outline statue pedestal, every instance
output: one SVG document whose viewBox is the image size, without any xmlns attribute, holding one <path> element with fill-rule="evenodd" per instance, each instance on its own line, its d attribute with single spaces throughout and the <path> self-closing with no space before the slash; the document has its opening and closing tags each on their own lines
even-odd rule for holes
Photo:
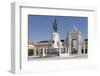
<svg viewBox="0 0 100 76">
<path fill-rule="evenodd" d="M 51 47 L 54 48 L 63 48 L 62 43 L 60 40 L 60 36 L 59 33 L 55 32 L 53 32 L 51 36 Z"/>
</svg>

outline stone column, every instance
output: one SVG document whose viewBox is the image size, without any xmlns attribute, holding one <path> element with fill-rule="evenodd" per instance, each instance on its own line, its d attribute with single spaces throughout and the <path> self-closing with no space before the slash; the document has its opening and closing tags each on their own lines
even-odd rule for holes
<svg viewBox="0 0 100 76">
<path fill-rule="evenodd" d="M 47 48 L 45 48 L 46 52 L 45 50 L 45 57 L 47 54 Z"/>
<path fill-rule="evenodd" d="M 83 45 L 84 55 L 85 53 L 85 40 Z"/>
<path fill-rule="evenodd" d="M 63 48 L 65 52 L 66 54 L 67 52 L 67 48 Z"/>
<path fill-rule="evenodd" d="M 67 36 L 68 34 L 67 41 L 67 50 L 70 55 L 71 53 L 71 37 L 68 31 Z"/>
<path fill-rule="evenodd" d="M 59 51 L 59 57 L 61 54 L 61 48 L 56 49 Z"/>
<path fill-rule="evenodd" d="M 42 48 L 42 56 L 45 56 L 45 48 Z"/>
<path fill-rule="evenodd" d="M 34 56 L 36 56 L 36 49 L 34 49 Z"/>
<path fill-rule="evenodd" d="M 78 36 L 78 54 L 81 54 L 82 46 L 82 38 L 80 33 Z"/>
<path fill-rule="evenodd" d="M 41 51 L 41 48 L 39 48 L 38 51 L 38 55 L 41 56 L 41 52 L 40 54 Z"/>
<path fill-rule="evenodd" d="M 67 49 L 66 48 L 67 51 L 68 56 L 70 54 L 68 46 Z"/>
</svg>

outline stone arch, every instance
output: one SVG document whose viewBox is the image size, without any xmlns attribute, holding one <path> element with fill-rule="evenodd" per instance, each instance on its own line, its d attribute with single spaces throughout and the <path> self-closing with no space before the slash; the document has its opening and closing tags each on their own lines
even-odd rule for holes
<svg viewBox="0 0 100 76">
<path fill-rule="evenodd" d="M 77 46 L 78 48 L 77 44 L 78 40 L 76 39 L 72 39 L 71 42 L 71 54 L 77 54 L 78 51 Z"/>
</svg>

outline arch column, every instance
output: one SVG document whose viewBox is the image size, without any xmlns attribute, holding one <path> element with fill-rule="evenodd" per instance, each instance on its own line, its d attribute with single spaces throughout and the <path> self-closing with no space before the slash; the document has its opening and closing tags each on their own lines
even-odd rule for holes
<svg viewBox="0 0 100 76">
<path fill-rule="evenodd" d="M 84 55 L 85 53 L 85 40 L 83 45 Z"/>
</svg>

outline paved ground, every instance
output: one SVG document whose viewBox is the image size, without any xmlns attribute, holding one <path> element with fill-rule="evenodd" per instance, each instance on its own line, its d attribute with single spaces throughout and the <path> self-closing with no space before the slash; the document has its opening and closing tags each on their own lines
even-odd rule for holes
<svg viewBox="0 0 100 76">
<path fill-rule="evenodd" d="M 54 56 L 42 57 L 31 57 L 27 58 L 30 60 L 28 61 L 39 60 L 51 60 L 55 59 L 53 60 L 58 59 L 79 59 L 84 58 L 88 58 L 88 55 L 77 55 L 73 56 L 65 56 L 67 57 Z"/>
</svg>

